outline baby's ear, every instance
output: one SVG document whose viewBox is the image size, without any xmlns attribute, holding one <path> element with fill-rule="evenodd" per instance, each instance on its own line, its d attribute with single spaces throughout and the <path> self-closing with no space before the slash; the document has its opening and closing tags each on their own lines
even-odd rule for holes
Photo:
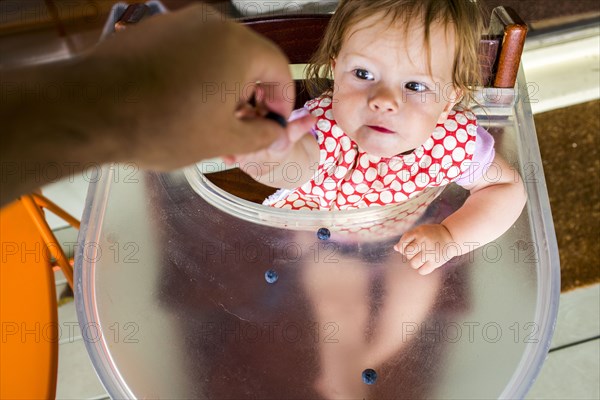
<svg viewBox="0 0 600 400">
<path fill-rule="evenodd" d="M 437 124 L 443 124 L 446 120 L 450 111 L 451 111 L 456 103 L 452 102 L 448 102 L 445 107 L 440 116 L 437 122 Z"/>
<path fill-rule="evenodd" d="M 449 93 L 450 97 L 443 99 L 447 102 L 438 120 L 438 124 L 443 124 L 446 120 L 450 111 L 453 109 L 456 104 L 460 102 L 463 96 L 462 90 L 458 89 L 454 89 Z"/>
<path fill-rule="evenodd" d="M 336 63 L 336 58 L 331 58 L 331 68 L 332 70 L 335 69 Z"/>
</svg>

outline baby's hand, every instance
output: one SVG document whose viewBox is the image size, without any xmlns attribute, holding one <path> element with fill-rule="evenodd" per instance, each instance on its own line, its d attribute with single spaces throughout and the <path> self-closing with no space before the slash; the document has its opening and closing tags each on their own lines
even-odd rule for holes
<svg viewBox="0 0 600 400">
<path fill-rule="evenodd" d="M 455 256 L 460 255 L 460 247 L 453 240 L 452 236 L 446 227 L 440 224 L 425 224 L 404 233 L 397 245 L 393 248 L 407 258 L 409 264 L 413 269 L 417 269 L 419 274 L 426 275 L 432 272 Z"/>
<path fill-rule="evenodd" d="M 268 185 L 282 187 L 284 178 L 280 177 L 282 169 L 285 169 L 285 163 L 296 163 L 305 167 L 308 171 L 308 163 L 305 159 L 305 151 L 301 146 L 300 141 L 310 130 L 316 122 L 316 118 L 309 114 L 300 112 L 296 114 L 296 118 L 288 122 L 285 133 L 273 142 L 269 147 L 252 153 L 224 156 L 223 158 L 228 164 L 232 165 L 236 164 L 243 170 L 247 169 L 251 171 L 252 177 L 259 181 Z M 310 138 L 316 148 L 316 139 Z M 244 111 L 239 112 L 243 118 Z"/>
<path fill-rule="evenodd" d="M 280 137 L 276 140 L 267 148 L 252 153 L 232 155 L 223 157 L 229 164 L 239 163 L 242 168 L 246 164 L 251 163 L 255 164 L 274 162 L 287 160 L 296 143 L 306 134 L 307 134 L 315 123 L 315 118 L 307 112 L 299 114 L 295 119 L 288 122 L 286 129 L 286 134 Z M 238 112 L 241 116 L 245 111 L 241 110 Z"/>
</svg>

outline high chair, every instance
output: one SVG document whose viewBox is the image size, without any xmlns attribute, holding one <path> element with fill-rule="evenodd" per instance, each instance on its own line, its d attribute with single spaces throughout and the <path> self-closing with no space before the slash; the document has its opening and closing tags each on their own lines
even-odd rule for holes
<svg viewBox="0 0 600 400">
<path fill-rule="evenodd" d="M 111 398 L 334 398 L 315 394 L 322 367 L 320 356 L 328 352 L 335 368 L 357 367 L 372 368 L 344 339 L 345 332 L 340 330 L 339 342 L 327 342 L 334 317 L 317 326 L 312 299 L 316 286 L 304 286 L 307 269 L 317 276 L 327 268 L 328 246 L 346 225 L 373 221 L 370 209 L 354 212 L 311 212 L 275 210 L 246 201 L 243 192 L 227 192 L 207 181 L 199 165 L 167 173 L 145 172 L 137 185 L 114 180 L 114 166 L 105 166 L 100 180 L 91 184 L 84 214 L 80 241 L 108 248 L 118 243 L 134 243 L 135 261 L 109 257 L 77 257 L 75 272 L 79 324 L 103 327 L 105 335 L 84 341 L 96 371 Z M 438 272 L 448 279 L 438 292 L 440 300 L 431 311 L 433 321 L 459 326 L 462 321 L 471 326 L 489 326 L 491 334 L 468 343 L 466 326 L 462 338 L 424 339 L 379 365 L 380 380 L 366 389 L 360 373 L 348 375 L 359 389 L 372 390 L 372 396 L 336 396 L 340 398 L 412 398 L 435 398 L 523 398 L 540 369 L 550 344 L 559 296 L 557 250 L 542 172 L 538 175 L 526 177 L 529 203 L 514 227 L 495 244 L 506 252 L 501 260 L 487 261 L 495 253 L 474 255 L 473 261 L 461 258 L 455 264 Z M 541 164 L 530 110 L 515 99 L 515 75 L 526 28 L 510 11 L 501 8 L 494 13 L 494 23 L 482 59 L 492 82 L 502 81 L 485 90 L 484 106 L 489 106 L 499 147 L 519 169 L 529 162 Z M 250 27 L 276 41 L 294 63 L 307 63 L 323 32 L 329 16 L 287 16 L 245 21 Z M 388 257 L 390 271 L 398 271 L 399 256 L 391 251 L 388 243 L 358 239 L 360 246 L 340 246 L 341 261 L 363 262 L 365 254 Z M 440 194 L 430 217 L 437 218 L 458 208 L 464 199 L 453 185 Z M 367 298 L 336 284 L 337 274 L 320 286 L 321 293 L 339 292 L 344 301 Z M 277 327 L 310 321 L 303 335 L 285 337 Z M 352 304 L 340 301 L 344 318 L 348 329 L 359 325 L 352 318 Z M 534 327 L 540 336 L 515 339 L 506 332 L 522 334 L 524 327 Z M 377 282 L 377 260 L 359 265 Z M 115 335 L 116 329 L 130 323 L 129 341 Z M 255 335 L 264 325 L 268 325 L 266 341 Z M 419 282 L 397 279 L 409 290 Z M 298 249 L 299 260 L 280 252 Z M 300 91 L 296 106 L 302 105 L 307 95 Z M 385 300 L 386 291 L 379 292 L 373 303 Z M 278 280 L 269 280 L 271 268 L 278 271 Z M 496 337 L 495 327 L 504 328 L 504 338 Z M 417 302 L 393 302 L 412 309 Z M 530 251 L 534 243 L 541 243 L 536 253 Z M 404 322 L 399 311 L 393 322 Z M 332 235 L 318 236 L 323 229 Z M 113 31 L 115 20 L 106 25 Z M 501 49 L 498 62 L 495 49 Z M 244 189 L 254 191 L 258 184 Z"/>
<path fill-rule="evenodd" d="M 0 264 L 0 286 L 2 329 L 2 337 L 0 355 L 0 399 L 47 399 L 55 397 L 58 365 L 58 344 L 60 336 L 58 317 L 53 264 L 57 265 L 66 277 L 69 286 L 73 289 L 73 268 L 45 219 L 43 209 L 47 209 L 63 219 L 78 230 L 80 222 L 38 192 L 23 196 L 0 210 L 0 233 L 2 244 L 2 258 Z"/>
</svg>

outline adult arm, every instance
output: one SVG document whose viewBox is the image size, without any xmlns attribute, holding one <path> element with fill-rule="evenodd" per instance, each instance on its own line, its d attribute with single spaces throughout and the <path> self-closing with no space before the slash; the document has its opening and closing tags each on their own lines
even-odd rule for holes
<svg viewBox="0 0 600 400">
<path fill-rule="evenodd" d="M 241 119 L 234 116 L 239 104 L 250 96 L 255 81 L 269 82 L 274 88 L 264 100 L 269 109 L 286 117 L 290 114 L 295 100 L 283 96 L 291 83 L 287 59 L 276 46 L 244 27 L 227 20 L 202 4 L 176 12 L 153 17 L 112 36 L 86 54 L 67 61 L 0 71 L 2 83 L 0 117 L 2 124 L 0 200 L 3 204 L 56 178 L 56 174 L 35 173 L 51 166 L 62 175 L 79 171 L 90 163 L 131 162 L 142 168 L 168 170 L 218 155 L 250 152 L 267 146 L 286 132 L 277 123 L 263 118 Z"/>
</svg>

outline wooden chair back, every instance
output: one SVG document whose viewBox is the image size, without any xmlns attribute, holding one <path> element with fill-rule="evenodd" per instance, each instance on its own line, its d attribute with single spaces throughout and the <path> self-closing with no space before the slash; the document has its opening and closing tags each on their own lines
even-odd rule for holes
<svg viewBox="0 0 600 400">
<path fill-rule="evenodd" d="M 500 88 L 512 88 L 515 84 L 521 56 L 527 32 L 527 26 L 514 10 L 508 7 L 498 7 L 493 10 L 488 33 L 482 37 L 480 44 L 480 63 L 484 85 Z M 309 62 L 323 37 L 331 16 L 327 14 L 316 14 L 314 15 L 288 15 L 245 19 L 241 20 L 245 25 L 276 43 L 284 52 L 293 64 L 303 64 Z M 300 82 L 296 82 L 297 94 L 295 108 L 301 107 L 310 98 Z"/>
</svg>

